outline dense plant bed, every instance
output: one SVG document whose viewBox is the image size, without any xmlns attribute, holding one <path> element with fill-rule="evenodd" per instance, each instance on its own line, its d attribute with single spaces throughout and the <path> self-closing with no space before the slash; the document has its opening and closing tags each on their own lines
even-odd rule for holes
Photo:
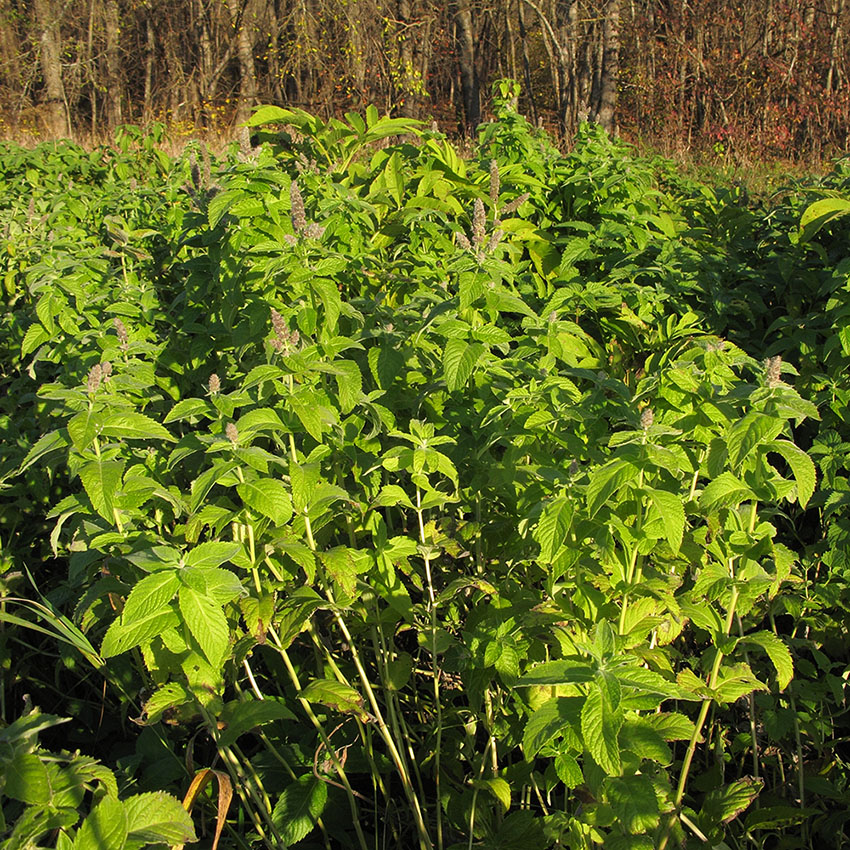
<svg viewBox="0 0 850 850">
<path fill-rule="evenodd" d="M 690 181 L 586 125 L 573 152 L 563 157 L 504 102 L 497 122 L 482 127 L 474 159 L 463 161 L 443 136 L 372 111 L 325 124 L 305 113 L 264 106 L 251 121 L 258 147 L 214 160 L 197 148 L 172 161 L 130 128 L 115 149 L 87 153 L 69 145 L 2 150 L 1 271 L 6 291 L 2 352 L 2 691 L 2 847 L 125 848 L 202 839 L 228 847 L 505 848 L 825 847 L 844 843 L 847 801 L 848 421 L 850 312 L 846 167 L 766 203 Z"/>
</svg>

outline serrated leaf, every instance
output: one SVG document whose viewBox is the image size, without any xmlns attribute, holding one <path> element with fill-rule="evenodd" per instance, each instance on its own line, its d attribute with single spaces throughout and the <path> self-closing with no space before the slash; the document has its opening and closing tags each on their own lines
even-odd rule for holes
<svg viewBox="0 0 850 850">
<path fill-rule="evenodd" d="M 101 435 L 129 439 L 139 439 L 175 442 L 176 440 L 165 427 L 144 414 L 136 412 L 123 412 L 106 415 L 102 420 L 100 430 Z"/>
<path fill-rule="evenodd" d="M 850 200 L 835 197 L 831 197 L 816 201 L 809 205 L 801 216 L 799 242 L 804 243 L 810 241 L 822 227 L 834 219 L 844 215 L 850 214 Z"/>
<path fill-rule="evenodd" d="M 709 792 L 705 797 L 700 815 L 700 821 L 707 825 L 716 826 L 730 822 L 748 807 L 759 794 L 764 784 L 762 780 L 746 777 L 731 783 L 723 788 Z"/>
<path fill-rule="evenodd" d="M 207 208 L 207 218 L 210 229 L 214 229 L 219 223 L 232 205 L 243 196 L 243 191 L 239 189 L 231 189 L 220 192 L 209 201 Z"/>
<path fill-rule="evenodd" d="M 741 644 L 751 644 L 759 647 L 766 652 L 776 671 L 777 677 L 777 683 L 780 690 L 786 689 L 794 674 L 792 657 L 788 647 L 782 639 L 772 632 L 766 631 L 761 631 L 745 635 L 741 640 Z"/>
<path fill-rule="evenodd" d="M 129 818 L 124 804 L 115 798 L 107 796 L 89 813 L 78 830 L 74 842 L 74 850 L 122 850 L 128 838 L 128 828 Z"/>
<path fill-rule="evenodd" d="M 817 478 L 815 466 L 809 455 L 793 443 L 785 440 L 773 440 L 764 447 L 781 455 L 791 469 L 797 488 L 797 499 L 801 507 L 806 507 L 814 492 Z"/>
<path fill-rule="evenodd" d="M 59 429 L 48 433 L 39 438 L 36 443 L 32 446 L 18 470 L 19 474 L 26 470 L 36 462 L 50 453 L 59 449 L 67 447 L 70 443 L 69 435 L 67 433 L 66 429 Z"/>
<path fill-rule="evenodd" d="M 725 507 L 732 507 L 743 501 L 755 499 L 755 495 L 749 487 L 739 480 L 730 472 L 725 471 L 707 485 L 700 496 L 700 505 L 707 510 L 712 510 Z"/>
<path fill-rule="evenodd" d="M 564 752 L 560 752 L 556 755 L 554 764 L 557 776 L 562 783 L 569 789 L 576 788 L 584 783 L 584 777 L 577 760 L 573 755 Z"/>
<path fill-rule="evenodd" d="M 587 506 L 590 517 L 594 516 L 614 493 L 618 492 L 624 485 L 638 477 L 639 473 L 639 468 L 629 461 L 621 458 L 608 463 L 592 472 L 587 487 L 586 494 Z"/>
<path fill-rule="evenodd" d="M 782 429 L 783 423 L 781 419 L 752 410 L 732 426 L 727 436 L 726 443 L 730 461 L 733 467 L 738 468 L 743 462 L 760 444 L 774 440 Z"/>
<path fill-rule="evenodd" d="M 334 680 L 324 679 L 316 679 L 301 691 L 300 696 L 310 702 L 317 702 L 344 713 L 352 713 L 360 716 L 364 714 L 364 701 L 362 696 L 352 687 Z"/>
<path fill-rule="evenodd" d="M 410 679 L 413 670 L 414 664 L 412 656 L 407 653 L 401 653 L 397 658 L 387 662 L 386 684 L 389 689 L 397 691 L 403 689 L 407 684 Z"/>
<path fill-rule="evenodd" d="M 198 545 L 188 552 L 184 559 L 184 565 L 201 568 L 214 568 L 237 557 L 243 550 L 242 545 L 234 542 L 216 541 L 210 541 Z"/>
<path fill-rule="evenodd" d="M 290 784 L 280 795 L 272 813 L 272 819 L 286 845 L 294 844 L 306 838 L 315 826 L 326 805 L 328 795 L 327 784 L 308 773 Z"/>
<path fill-rule="evenodd" d="M 262 700 L 249 700 L 232 702 L 225 705 L 223 710 L 219 716 L 218 721 L 223 728 L 218 744 L 219 748 L 229 746 L 237 741 L 238 737 L 254 729 L 268 724 L 278 720 L 296 720 L 295 715 L 286 705 L 282 698 L 273 698 L 269 697 Z"/>
<path fill-rule="evenodd" d="M 584 683 L 594 680 L 595 668 L 586 662 L 569 660 L 565 659 L 541 663 L 537 665 L 523 675 L 515 685 L 519 686 L 554 685 Z"/>
<path fill-rule="evenodd" d="M 410 498 L 400 486 L 391 484 L 383 487 L 372 504 L 376 507 L 393 507 L 400 504 L 410 509 L 415 508 Z"/>
<path fill-rule="evenodd" d="M 124 467 L 124 461 L 117 461 L 96 460 L 85 465 L 79 471 L 80 478 L 84 488 L 95 510 L 112 525 L 115 521 L 114 514 L 114 495 L 121 485 Z"/>
<path fill-rule="evenodd" d="M 572 731 L 574 738 L 581 721 L 582 698 L 578 697 L 553 697 L 539 706 L 529 719 L 524 730 L 522 746 L 526 760 L 532 760 L 541 749 L 558 735 Z"/>
<path fill-rule="evenodd" d="M 686 740 L 691 739 L 696 725 L 686 716 L 677 712 L 645 714 L 641 719 L 653 728 L 665 741 Z"/>
<path fill-rule="evenodd" d="M 581 728 L 585 747 L 599 766 L 610 775 L 619 775 L 621 770 L 620 751 L 618 740 L 619 729 L 622 723 L 622 715 L 613 709 L 602 690 L 596 686 L 590 686 L 581 715 Z"/>
<path fill-rule="evenodd" d="M 24 358 L 50 338 L 50 336 L 46 329 L 39 323 L 33 323 L 27 330 L 22 341 L 21 352 L 21 357 Z"/>
<path fill-rule="evenodd" d="M 191 588 L 184 585 L 179 590 L 179 606 L 185 622 L 192 635 L 198 643 L 204 655 L 213 667 L 220 665 L 224 659 L 229 647 L 230 632 L 227 620 L 221 606 Z"/>
<path fill-rule="evenodd" d="M 358 365 L 353 361 L 338 361 L 333 363 L 333 373 L 337 383 L 340 408 L 343 413 L 349 413 L 362 398 L 362 376 Z"/>
<path fill-rule="evenodd" d="M 176 593 L 180 582 L 176 572 L 169 570 L 153 573 L 140 580 L 134 587 L 125 603 L 122 618 L 125 624 L 148 617 L 152 614 L 168 609 L 168 604 Z"/>
<path fill-rule="evenodd" d="M 605 785 L 608 800 L 620 825 L 628 832 L 633 834 L 644 833 L 652 830 L 658 825 L 660 818 L 660 811 L 657 797 L 651 778 L 643 775 L 610 778 Z"/>
<path fill-rule="evenodd" d="M 144 704 L 143 710 L 147 723 L 151 724 L 159 722 L 167 710 L 193 702 L 193 696 L 186 686 L 178 682 L 170 682 L 156 689 Z"/>
<path fill-rule="evenodd" d="M 145 617 L 136 619 L 131 623 L 127 624 L 120 618 L 112 623 L 107 631 L 103 641 L 100 654 L 105 658 L 120 654 L 134 647 L 148 642 L 153 638 L 165 631 L 178 625 L 179 621 L 176 611 L 170 605 L 165 608 L 149 612 Z"/>
<path fill-rule="evenodd" d="M 163 420 L 163 424 L 167 424 L 194 417 L 203 416 L 207 418 L 215 418 L 215 413 L 214 408 L 207 400 L 198 398 L 187 398 L 178 402 L 171 409 Z"/>
<path fill-rule="evenodd" d="M 745 821 L 745 827 L 748 832 L 757 829 L 778 829 L 802 823 L 818 814 L 818 809 L 786 805 L 776 805 L 756 809 L 748 814 Z"/>
<path fill-rule="evenodd" d="M 661 518 L 665 533 L 665 537 L 673 553 L 677 554 L 682 542 L 685 524 L 685 514 L 683 501 L 681 495 L 667 491 L 650 488 L 646 488 L 646 492 Z"/>
<path fill-rule="evenodd" d="M 356 591 L 356 578 L 358 571 L 358 565 L 354 558 L 353 551 L 342 545 L 319 553 L 319 557 L 329 576 L 351 597 Z"/>
<path fill-rule="evenodd" d="M 503 812 L 509 811 L 511 800 L 510 784 L 503 777 L 495 777 L 488 779 L 477 779 L 473 781 L 473 786 L 485 790 L 491 794 L 501 805 Z"/>
<path fill-rule="evenodd" d="M 174 844 L 197 841 L 191 818 L 180 802 L 174 797 L 164 792 L 156 791 L 131 796 L 124 801 L 128 819 L 128 836 L 130 840 L 148 843 L 161 843 Z"/>
<path fill-rule="evenodd" d="M 575 511 L 574 503 L 566 498 L 557 498 L 547 505 L 544 509 L 533 533 L 534 538 L 540 547 L 540 559 L 543 563 L 551 564 L 567 537 Z"/>
<path fill-rule="evenodd" d="M 460 339 L 454 338 L 448 340 L 443 352 L 443 368 L 447 389 L 451 392 L 457 391 L 466 385 L 471 375 L 475 365 L 482 351 L 482 346 L 478 344 L 471 345 Z"/>
<path fill-rule="evenodd" d="M 320 444 L 322 440 L 323 425 L 321 416 L 317 408 L 313 394 L 309 391 L 302 390 L 289 396 L 286 401 L 287 406 L 294 412 L 308 434 Z"/>
<path fill-rule="evenodd" d="M 264 478 L 253 481 L 247 481 L 238 485 L 236 489 L 244 504 L 270 519 L 275 526 L 285 525 L 292 517 L 293 509 L 287 488 L 281 480 Z"/>
<path fill-rule="evenodd" d="M 89 447 L 98 433 L 101 419 L 101 414 L 89 408 L 79 412 L 68 421 L 67 432 L 74 446 L 79 452 Z"/>
<path fill-rule="evenodd" d="M 50 801 L 51 796 L 50 779 L 45 765 L 35 753 L 17 751 L 9 761 L 4 752 L 3 771 L 4 785 L 3 792 L 5 796 L 29 805 L 47 805 Z"/>
<path fill-rule="evenodd" d="M 630 717 L 625 720 L 619 738 L 622 749 L 628 750 L 640 758 L 655 761 L 663 766 L 667 766 L 672 763 L 672 752 L 659 731 L 641 717 Z"/>
</svg>

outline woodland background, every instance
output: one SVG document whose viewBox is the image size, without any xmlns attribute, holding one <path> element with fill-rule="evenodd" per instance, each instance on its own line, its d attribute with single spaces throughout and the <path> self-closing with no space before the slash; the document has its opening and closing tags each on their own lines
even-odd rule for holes
<svg viewBox="0 0 850 850">
<path fill-rule="evenodd" d="M 850 14 L 846 0 L 450 0 L 123 0 L 0 0 L 0 113 L 5 133 L 100 139 L 118 124 L 161 120 L 178 129 L 231 129 L 260 102 L 303 107 L 325 117 L 372 103 L 392 114 L 436 119 L 443 131 L 471 131 L 487 111 L 492 81 L 506 76 L 522 81 L 524 114 L 569 137 L 583 117 L 666 150 L 702 148 L 720 153 L 803 159 L 847 150 L 850 128 L 847 37 Z"/>
</svg>

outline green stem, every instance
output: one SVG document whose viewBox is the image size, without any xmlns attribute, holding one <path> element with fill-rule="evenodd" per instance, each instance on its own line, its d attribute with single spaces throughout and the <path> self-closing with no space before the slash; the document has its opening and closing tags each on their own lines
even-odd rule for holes
<svg viewBox="0 0 850 850">
<path fill-rule="evenodd" d="M 428 607 L 430 616 L 431 634 L 432 675 L 436 721 L 435 764 L 436 822 L 438 850 L 443 850 L 443 838 L 441 801 L 441 776 L 442 716 L 442 709 L 439 680 L 440 674 L 437 651 L 437 633 L 438 625 L 437 618 L 436 601 L 432 576 L 430 555 L 423 553 L 428 595 Z M 425 548 L 426 540 L 424 529 L 423 510 L 421 506 L 421 490 L 417 485 L 416 492 L 416 508 L 420 537 L 420 542 Z"/>
<path fill-rule="evenodd" d="M 361 850 L 369 850 L 361 825 L 355 793 L 352 788 L 342 765 L 321 723 L 313 711 L 310 703 L 301 696 L 302 689 L 298 675 L 275 629 L 270 626 L 268 631 L 272 638 L 284 663 L 291 681 L 297 693 L 300 704 L 316 730 L 333 764 L 348 799 L 353 823 Z"/>
</svg>

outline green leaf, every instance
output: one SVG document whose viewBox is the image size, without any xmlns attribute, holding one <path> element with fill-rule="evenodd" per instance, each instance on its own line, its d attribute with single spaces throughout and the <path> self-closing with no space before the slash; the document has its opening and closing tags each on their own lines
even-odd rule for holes
<svg viewBox="0 0 850 850">
<path fill-rule="evenodd" d="M 275 526 L 281 526 L 286 524 L 292 516 L 293 512 L 292 504 L 286 486 L 278 479 L 265 478 L 242 483 L 237 486 L 237 491 L 244 504 L 270 519 Z"/>
<path fill-rule="evenodd" d="M 554 685 L 585 683 L 593 680 L 596 669 L 586 662 L 566 660 L 557 660 L 538 664 L 519 679 L 515 686 Z"/>
<path fill-rule="evenodd" d="M 46 766 L 36 754 L 19 751 L 10 760 L 6 761 L 7 755 L 3 753 L 2 767 L 5 784 L 2 791 L 6 796 L 24 803 L 34 805 L 48 805 L 51 798 L 50 780 Z"/>
<path fill-rule="evenodd" d="M 186 398 L 174 405 L 163 420 L 163 424 L 168 424 L 172 422 L 181 421 L 190 418 L 198 417 L 215 418 L 215 412 L 213 407 L 206 399 L 192 398 Z"/>
<path fill-rule="evenodd" d="M 720 508 L 736 506 L 743 501 L 755 499 L 755 495 L 749 487 L 740 481 L 728 471 L 721 474 L 707 485 L 700 496 L 700 505 L 707 510 L 715 510 Z"/>
<path fill-rule="evenodd" d="M 475 365 L 484 348 L 479 344 L 470 345 L 461 339 L 454 338 L 447 341 L 443 354 L 443 368 L 447 389 L 451 392 L 457 391 L 466 385 L 471 375 Z"/>
<path fill-rule="evenodd" d="M 129 439 L 140 439 L 173 442 L 176 440 L 166 428 L 149 417 L 141 413 L 135 412 L 124 412 L 107 415 L 102 421 L 101 428 L 101 435 Z"/>
<path fill-rule="evenodd" d="M 314 394 L 309 389 L 305 389 L 291 395 L 286 399 L 286 404 L 295 414 L 308 434 L 320 444 L 322 440 L 323 426 L 321 415 L 318 411 Z"/>
<path fill-rule="evenodd" d="M 761 444 L 772 440 L 781 432 L 783 425 L 782 420 L 776 417 L 753 411 L 732 426 L 727 437 L 726 443 L 729 459 L 733 467 L 739 468 L 745 459 Z"/>
<path fill-rule="evenodd" d="M 618 739 L 619 730 L 622 723 L 622 714 L 613 709 L 607 697 L 599 686 L 590 686 L 581 715 L 581 726 L 585 747 L 599 766 L 610 775 L 619 775 L 621 770 L 620 751 Z"/>
<path fill-rule="evenodd" d="M 651 778 L 643 775 L 627 776 L 610 778 L 605 785 L 608 800 L 620 825 L 628 832 L 633 834 L 644 833 L 654 829 L 658 825 L 660 818 L 660 811 L 657 797 Z"/>
<path fill-rule="evenodd" d="M 394 485 L 390 484 L 383 487 L 372 504 L 376 507 L 393 507 L 400 504 L 410 509 L 414 509 L 414 505 L 409 497 L 399 485 Z"/>
<path fill-rule="evenodd" d="M 316 679 L 301 691 L 300 696 L 310 702 L 318 702 L 343 713 L 351 713 L 362 717 L 365 713 L 363 697 L 352 687 L 334 680 L 324 679 Z"/>
<path fill-rule="evenodd" d="M 122 619 L 125 625 L 137 620 L 143 620 L 152 615 L 168 609 L 168 604 L 176 593 L 180 583 L 176 571 L 168 570 L 154 573 L 140 580 L 134 587 L 126 601 L 122 615 Z"/>
<path fill-rule="evenodd" d="M 760 792 L 764 784 L 762 780 L 746 777 L 731 783 L 723 788 L 709 792 L 705 797 L 700 815 L 700 821 L 706 825 L 717 826 L 728 823 L 734 819 L 750 805 Z"/>
<path fill-rule="evenodd" d="M 543 563 L 551 564 L 560 550 L 568 534 L 575 511 L 574 503 L 569 499 L 561 497 L 554 500 L 545 507 L 533 533 L 534 538 L 540 546 L 540 559 Z"/>
<path fill-rule="evenodd" d="M 194 702 L 192 693 L 184 684 L 176 682 L 170 682 L 157 688 L 144 704 L 143 709 L 147 724 L 151 724 L 159 722 L 167 710 Z"/>
<path fill-rule="evenodd" d="M 124 622 L 123 617 L 113 622 L 107 631 L 103 641 L 100 654 L 105 658 L 120 654 L 136 646 L 146 643 L 163 632 L 178 625 L 179 621 L 176 611 L 170 606 L 149 612 L 145 617 L 136 619 L 129 623 Z"/>
<path fill-rule="evenodd" d="M 214 568 L 237 557 L 243 550 L 242 545 L 236 542 L 210 541 L 201 544 L 195 547 L 186 554 L 184 564 L 188 566 L 202 568 Z"/>
<path fill-rule="evenodd" d="M 653 728 L 665 741 L 682 740 L 688 740 L 692 737 L 695 727 L 693 721 L 683 714 L 676 712 L 663 712 L 649 714 L 642 717 L 641 720 Z"/>
<path fill-rule="evenodd" d="M 180 572 L 181 579 L 191 576 L 185 583 L 192 587 L 196 583 L 203 587 L 203 593 L 219 605 L 224 605 L 246 593 L 238 577 L 231 570 L 209 567 L 196 567 L 186 566 Z"/>
<path fill-rule="evenodd" d="M 123 803 L 112 797 L 107 796 L 95 807 L 85 819 L 77 832 L 74 842 L 74 850 L 122 850 L 128 838 L 128 814 Z"/>
<path fill-rule="evenodd" d="M 124 461 L 114 461 L 96 460 L 85 465 L 78 471 L 84 488 L 95 510 L 112 525 L 115 521 L 114 514 L 114 499 L 116 492 L 121 485 L 124 467 Z"/>
<path fill-rule="evenodd" d="M 337 383 L 340 408 L 343 413 L 349 413 L 362 398 L 362 376 L 358 365 L 353 361 L 339 361 L 333 363 L 333 373 Z"/>
<path fill-rule="evenodd" d="M 584 784 L 584 777 L 577 760 L 573 755 L 564 752 L 560 752 L 556 755 L 554 764 L 557 776 L 560 780 L 567 788 L 572 789 Z"/>
<path fill-rule="evenodd" d="M 356 577 L 359 570 L 358 563 L 354 556 L 354 551 L 345 546 L 339 546 L 319 553 L 319 557 L 328 574 L 350 597 L 356 593 Z"/>
<path fill-rule="evenodd" d="M 341 300 L 339 290 L 332 279 L 314 277 L 311 283 L 313 290 L 319 294 L 325 313 L 324 333 L 330 335 L 336 333 L 337 322 L 341 308 Z"/>
<path fill-rule="evenodd" d="M 654 761 L 666 767 L 672 763 L 672 752 L 662 736 L 653 726 L 641 717 L 634 716 L 626 719 L 620 733 L 619 740 L 622 749 L 630 751 L 640 758 Z"/>
<path fill-rule="evenodd" d="M 100 413 L 87 408 L 74 416 L 68 421 L 67 432 L 74 446 L 78 451 L 82 451 L 90 446 L 98 432 L 101 421 Z"/>
<path fill-rule="evenodd" d="M 201 474 L 192 482 L 191 487 L 190 512 L 195 513 L 201 506 L 212 487 L 223 477 L 237 466 L 237 463 L 233 461 L 227 461 L 223 462 L 216 462 L 214 466 Z"/>
<path fill-rule="evenodd" d="M 262 700 L 250 700 L 227 703 L 218 718 L 219 723 L 223 730 L 218 742 L 219 748 L 229 746 L 237 741 L 238 737 L 254 729 L 278 720 L 296 720 L 295 715 L 285 704 L 283 698 L 268 697 Z"/>
<path fill-rule="evenodd" d="M 757 829 L 779 829 L 802 823 L 818 814 L 818 809 L 784 805 L 776 805 L 756 809 L 749 813 L 744 821 L 747 832 Z"/>
<path fill-rule="evenodd" d="M 830 197 L 814 202 L 808 206 L 801 216 L 799 242 L 804 243 L 811 241 L 821 228 L 834 219 L 844 215 L 850 214 L 850 200 L 834 197 Z"/>
<path fill-rule="evenodd" d="M 805 507 L 813 495 L 816 484 L 816 469 L 809 455 L 793 443 L 785 440 L 775 440 L 766 444 L 765 448 L 781 455 L 790 467 L 797 486 L 797 500 L 801 507 Z"/>
<path fill-rule="evenodd" d="M 133 841 L 141 841 L 147 843 L 165 843 L 170 845 L 198 841 L 191 818 L 180 802 L 174 797 L 164 792 L 157 791 L 134 795 L 124 801 L 128 822 L 128 838 Z"/>
<path fill-rule="evenodd" d="M 21 348 L 21 357 L 24 358 L 30 353 L 36 349 L 45 342 L 50 339 L 50 335 L 46 329 L 40 324 L 34 322 L 27 330 L 24 336 Z"/>
<path fill-rule="evenodd" d="M 230 632 L 227 620 L 221 607 L 209 598 L 184 585 L 179 590 L 179 606 L 185 622 L 210 664 L 215 667 L 221 664 L 227 653 L 230 640 Z"/>
<path fill-rule="evenodd" d="M 673 553 L 677 554 L 682 542 L 685 523 L 685 514 L 682 496 L 677 493 L 650 488 L 645 489 L 654 507 L 661 518 L 665 533 L 665 537 Z"/>
<path fill-rule="evenodd" d="M 593 471 L 587 486 L 586 494 L 587 506 L 590 517 L 594 516 L 613 494 L 620 490 L 624 485 L 638 477 L 639 473 L 639 468 L 629 461 L 622 459 L 616 459 Z"/>
<path fill-rule="evenodd" d="M 783 640 L 771 631 L 761 631 L 746 635 L 741 639 L 740 644 L 751 644 L 759 647 L 766 652 L 776 671 L 777 677 L 777 683 L 780 690 L 784 690 L 788 685 L 793 677 L 793 662 L 789 649 Z"/>
<path fill-rule="evenodd" d="M 69 436 L 66 429 L 60 429 L 48 433 L 39 438 L 28 452 L 24 460 L 18 470 L 19 474 L 23 472 L 36 462 L 50 453 L 59 449 L 67 447 L 70 443 Z"/>
<path fill-rule="evenodd" d="M 278 830 L 285 845 L 295 844 L 309 835 L 325 808 L 328 796 L 327 784 L 311 774 L 301 776 L 297 780 L 286 787 L 279 797 L 272 813 L 272 820 Z"/>
<path fill-rule="evenodd" d="M 749 666 L 745 662 L 732 665 L 721 667 L 720 672 L 720 680 L 715 690 L 715 698 L 722 703 L 731 703 L 756 690 L 769 690 L 765 685 L 756 679 Z"/>
<path fill-rule="evenodd" d="M 581 720 L 581 707 L 583 702 L 581 697 L 553 697 L 544 702 L 532 715 L 527 722 L 523 735 L 522 747 L 526 760 L 532 760 L 545 745 L 549 744 L 559 735 L 567 733 L 573 744 L 581 745 L 576 734 Z"/>
<path fill-rule="evenodd" d="M 509 811 L 511 800 L 511 792 L 509 783 L 503 778 L 498 777 L 487 779 L 477 779 L 473 781 L 473 786 L 486 791 L 490 793 L 501 805 L 503 812 Z"/>
</svg>

